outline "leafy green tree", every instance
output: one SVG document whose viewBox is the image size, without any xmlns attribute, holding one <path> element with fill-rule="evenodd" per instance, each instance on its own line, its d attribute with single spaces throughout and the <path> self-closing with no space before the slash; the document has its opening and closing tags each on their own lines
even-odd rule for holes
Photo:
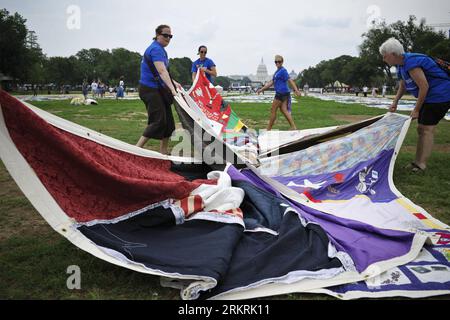
<svg viewBox="0 0 450 320">
<path fill-rule="evenodd" d="M 435 32 L 432 27 L 426 25 L 426 19 L 421 19 L 417 24 L 417 18 L 414 16 L 412 14 L 406 22 L 398 21 L 390 25 L 390 29 L 391 28 L 396 38 L 402 43 L 406 50 L 414 52 L 419 52 L 424 53 L 432 47 L 437 43 L 441 41 L 447 39 L 445 35 L 442 31 L 438 32 Z"/>
<path fill-rule="evenodd" d="M 446 39 L 439 42 L 433 47 L 426 51 L 427 54 L 431 56 L 436 57 L 443 59 L 447 61 L 450 61 L 450 39 Z"/>
<path fill-rule="evenodd" d="M 307 82 L 310 87 L 323 87 L 329 84 L 333 84 L 336 80 L 351 85 L 358 85 L 361 78 L 367 78 L 367 76 L 369 69 L 360 58 L 344 55 L 334 59 L 322 61 L 314 67 L 310 67 L 302 73 L 298 84 L 303 87 Z M 361 73 L 364 72 L 364 75 Z"/>
<path fill-rule="evenodd" d="M 308 69 L 304 70 L 301 74 L 300 87 L 302 87 L 306 84 L 307 84 L 311 87 L 323 87 L 324 85 L 322 80 L 320 76 L 320 71 L 318 67 L 309 67 Z"/>
<path fill-rule="evenodd" d="M 22 81 L 35 80 L 40 80 L 38 76 L 43 71 L 40 69 L 44 56 L 37 42 L 34 32 L 28 30 L 25 24 L 26 20 L 16 12 L 12 15 L 5 9 L 0 9 L 0 72 Z"/>
<path fill-rule="evenodd" d="M 79 83 L 80 74 L 77 70 L 77 60 L 75 56 L 69 57 L 51 57 L 47 59 L 44 65 L 46 72 L 46 79 L 48 83 L 53 83 L 57 85 L 74 84 Z"/>
<path fill-rule="evenodd" d="M 379 53 L 379 48 L 389 37 L 394 37 L 400 40 L 403 44 L 405 48 L 417 52 L 421 52 L 442 58 L 446 60 L 450 60 L 450 40 L 446 39 L 444 32 L 436 32 L 426 24 L 424 18 L 418 22 L 416 16 L 410 16 L 406 22 L 398 21 L 389 25 L 383 21 L 362 35 L 363 41 L 360 47 L 360 53 L 359 57 L 353 57 L 345 55 L 326 61 L 322 61 L 318 64 L 303 71 L 296 80 L 297 84 L 301 87 L 307 83 L 311 87 L 323 87 L 337 80 L 345 83 L 351 86 L 361 86 L 365 85 L 374 86 L 380 86 L 386 83 L 390 85 L 394 85 L 394 81 L 390 66 L 386 65 Z M 220 84 L 225 88 L 229 86 L 226 80 L 218 77 L 215 82 Z M 244 79 L 242 83 L 249 83 L 251 79 Z M 171 74 L 177 74 L 175 71 Z"/>
<path fill-rule="evenodd" d="M 181 85 L 186 86 L 191 84 L 192 82 L 192 76 L 191 71 L 192 63 L 191 59 L 187 58 L 188 57 L 184 57 L 182 58 L 173 58 L 169 59 L 169 67 L 170 73 L 173 79 L 181 84 Z"/>
<path fill-rule="evenodd" d="M 108 60 L 109 64 L 108 66 L 109 70 L 109 80 L 111 85 L 117 85 L 121 76 L 124 76 L 127 86 L 137 86 L 140 78 L 140 66 L 142 57 L 139 53 L 130 51 L 124 48 L 115 48 L 117 49 L 112 49 L 110 57 Z"/>
<path fill-rule="evenodd" d="M 29 82 L 33 84 L 41 84 L 45 82 L 45 75 L 44 62 L 46 58 L 37 42 L 37 37 L 34 31 L 29 31 L 27 36 L 26 49 L 25 55 L 27 63 L 25 65 L 29 66 L 23 72 L 23 77 Z"/>
<path fill-rule="evenodd" d="M 360 57 L 367 63 L 371 64 L 376 69 L 380 72 L 383 72 L 388 75 L 389 78 L 392 78 L 390 68 L 383 60 L 379 53 L 379 47 L 388 39 L 395 36 L 394 32 L 391 29 L 385 22 L 381 22 L 377 27 L 371 29 L 367 32 L 362 35 L 364 40 L 360 47 Z"/>
<path fill-rule="evenodd" d="M 111 53 L 107 50 L 103 50 L 96 48 L 92 48 L 90 49 L 84 49 L 79 51 L 76 56 L 78 62 L 77 67 L 82 76 L 89 81 L 93 79 L 100 79 L 105 82 L 110 78 L 111 60 Z M 78 82 L 82 81 L 82 79 L 79 79 Z"/>
<path fill-rule="evenodd" d="M 326 85 L 334 83 L 334 82 L 336 78 L 331 69 L 324 67 L 320 73 L 321 84 L 322 83 Z"/>
<path fill-rule="evenodd" d="M 370 64 L 376 67 L 376 72 L 371 76 L 376 78 L 381 76 L 380 72 L 384 73 L 387 77 L 388 81 L 392 82 L 393 77 L 390 70 L 390 66 L 386 65 L 383 61 L 379 53 L 379 48 L 389 37 L 394 37 L 400 41 L 404 46 L 405 50 L 414 52 L 423 53 L 433 52 L 434 55 L 447 56 L 449 51 L 445 43 L 446 38 L 444 32 L 436 32 L 430 27 L 426 25 L 425 19 L 421 19 L 417 24 L 417 18 L 411 15 L 407 21 L 398 21 L 389 25 L 384 22 L 382 22 L 367 32 L 363 34 L 363 42 L 360 47 L 360 56 L 366 60 Z"/>
<path fill-rule="evenodd" d="M 219 76 L 215 78 L 215 84 L 218 85 L 219 85 L 226 90 L 231 86 L 232 80 L 230 78 L 222 76 Z"/>
<path fill-rule="evenodd" d="M 242 84 L 246 86 L 246 85 L 250 85 L 251 81 L 252 82 L 250 78 L 246 77 L 243 77 L 242 82 Z"/>
<path fill-rule="evenodd" d="M 349 63 L 344 66 L 342 72 L 343 76 L 342 78 L 344 82 L 354 87 L 357 86 L 359 87 L 364 85 L 379 86 L 383 85 L 386 81 L 384 80 L 385 76 L 382 70 L 375 65 L 369 61 L 367 57 L 354 57 Z"/>
</svg>

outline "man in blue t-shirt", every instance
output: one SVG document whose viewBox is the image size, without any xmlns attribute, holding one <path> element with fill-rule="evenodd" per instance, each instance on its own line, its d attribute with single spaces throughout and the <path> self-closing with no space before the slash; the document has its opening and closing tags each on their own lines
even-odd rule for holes
<svg viewBox="0 0 450 320">
<path fill-rule="evenodd" d="M 200 58 L 193 62 L 191 70 L 192 74 L 192 82 L 194 83 L 197 73 L 198 70 L 201 69 L 205 72 L 206 76 L 211 83 L 213 83 L 213 81 L 212 76 L 217 77 L 216 65 L 215 64 L 212 60 L 206 57 L 207 51 L 207 47 L 203 45 L 199 47 L 198 51 L 198 55 L 200 55 Z"/>
<path fill-rule="evenodd" d="M 399 41 L 394 38 L 391 38 L 383 43 L 379 50 L 384 60 L 388 65 L 397 67 L 398 78 L 400 79 L 399 88 L 396 96 L 390 108 L 390 112 L 395 112 L 399 101 L 406 91 L 407 91 L 417 98 L 415 107 L 411 114 L 412 119 L 418 119 L 418 138 L 415 161 L 408 166 L 414 172 L 420 172 L 425 170 L 427 161 L 432 151 L 435 127 L 446 114 L 450 107 L 450 79 L 446 72 L 440 68 L 434 60 L 426 55 L 411 53 L 405 53 L 403 47 Z"/>
</svg>

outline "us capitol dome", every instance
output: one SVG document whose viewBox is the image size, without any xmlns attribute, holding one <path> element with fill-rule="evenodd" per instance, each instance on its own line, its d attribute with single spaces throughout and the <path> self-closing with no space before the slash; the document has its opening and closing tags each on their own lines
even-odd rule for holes
<svg viewBox="0 0 450 320">
<path fill-rule="evenodd" d="M 261 58 L 261 61 L 257 68 L 257 70 L 256 75 L 251 75 L 249 76 L 251 80 L 255 82 L 259 82 L 264 83 L 270 80 L 271 80 L 272 77 L 268 74 L 267 66 L 265 64 L 263 60 L 263 58 Z"/>
</svg>

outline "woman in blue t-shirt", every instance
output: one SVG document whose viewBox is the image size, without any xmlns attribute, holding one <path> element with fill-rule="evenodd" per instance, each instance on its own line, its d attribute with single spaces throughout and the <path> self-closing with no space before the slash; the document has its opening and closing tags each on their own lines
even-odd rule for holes
<svg viewBox="0 0 450 320">
<path fill-rule="evenodd" d="M 206 57 L 207 51 L 207 47 L 203 45 L 201 45 L 198 49 L 198 54 L 200 58 L 193 62 L 192 65 L 191 69 L 192 75 L 192 81 L 194 84 L 198 70 L 200 69 L 204 71 L 206 76 L 211 83 L 213 83 L 213 78 L 211 77 L 217 77 L 217 72 L 215 63 L 211 59 Z"/>
<path fill-rule="evenodd" d="M 139 96 L 146 106 L 148 117 L 147 126 L 136 145 L 143 148 L 149 139 L 155 139 L 160 140 L 160 153 L 164 154 L 168 154 L 168 149 L 169 139 L 175 129 L 175 124 L 171 108 L 174 98 L 177 94 L 176 87 L 181 89 L 181 85 L 172 79 L 168 71 L 169 60 L 168 55 L 165 49 L 170 43 L 173 36 L 170 26 L 166 25 L 161 25 L 156 28 L 154 40 L 144 53 L 141 63 L 141 75 L 139 83 Z"/>
<path fill-rule="evenodd" d="M 425 170 L 427 161 L 431 154 L 434 140 L 434 131 L 436 126 L 442 118 L 444 118 L 450 107 L 450 79 L 446 72 L 440 68 L 434 60 L 426 55 L 413 53 L 405 53 L 403 47 L 399 41 L 395 38 L 391 38 L 382 44 L 379 50 L 384 60 L 388 65 L 397 67 L 398 80 L 400 78 L 399 88 L 393 103 L 390 107 L 390 112 L 395 112 L 399 101 L 406 91 L 414 95 L 417 99 L 414 110 L 411 113 L 411 119 L 418 119 L 418 138 L 415 161 L 408 166 L 413 172 L 419 172 Z"/>
<path fill-rule="evenodd" d="M 297 130 L 296 126 L 290 113 L 290 109 L 291 99 L 290 91 L 288 87 L 289 82 L 294 90 L 294 92 L 299 98 L 301 94 L 294 81 L 290 77 L 287 71 L 283 66 L 284 58 L 279 55 L 275 55 L 275 62 L 277 69 L 274 75 L 272 80 L 271 80 L 261 88 L 257 90 L 257 94 L 260 94 L 273 85 L 276 93 L 272 104 L 270 120 L 266 130 L 271 130 L 276 119 L 278 109 L 280 109 L 283 114 L 289 123 L 291 130 Z"/>
</svg>

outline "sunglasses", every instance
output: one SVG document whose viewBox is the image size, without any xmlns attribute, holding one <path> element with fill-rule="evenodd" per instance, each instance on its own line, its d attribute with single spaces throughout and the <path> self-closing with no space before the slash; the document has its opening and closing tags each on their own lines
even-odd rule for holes
<svg viewBox="0 0 450 320">
<path fill-rule="evenodd" d="M 173 35 L 164 33 L 159 34 L 161 35 L 165 38 L 167 38 L 172 39 Z"/>
<path fill-rule="evenodd" d="M 283 63 L 283 61 L 273 61 L 277 64 L 278 63 Z"/>
<path fill-rule="evenodd" d="M 206 51 L 199 51 L 199 53 L 203 53 L 206 54 L 208 52 Z"/>
</svg>

